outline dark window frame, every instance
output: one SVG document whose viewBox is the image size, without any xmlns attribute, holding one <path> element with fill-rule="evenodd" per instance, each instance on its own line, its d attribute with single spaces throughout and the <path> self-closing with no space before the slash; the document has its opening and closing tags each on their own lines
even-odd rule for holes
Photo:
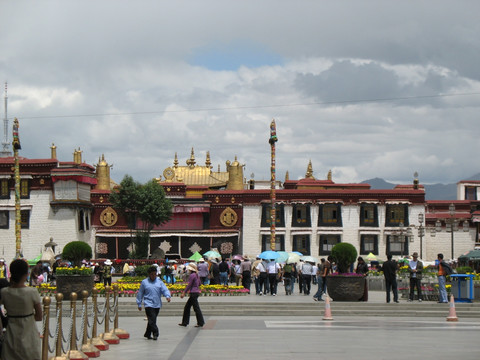
<svg viewBox="0 0 480 360">
<path fill-rule="evenodd" d="M 465 200 L 477 200 L 477 187 L 473 186 L 465 186 Z"/>
<path fill-rule="evenodd" d="M 386 248 L 386 253 L 388 254 L 404 256 L 408 256 L 409 254 L 409 241 L 408 237 L 404 234 L 405 241 L 403 242 L 399 241 L 400 235 L 387 235 Z M 396 250 L 392 250 L 391 243 L 398 243 L 403 244 L 400 251 Z"/>
<path fill-rule="evenodd" d="M 24 229 L 29 229 L 30 227 L 30 221 L 31 211 L 29 210 L 21 210 L 21 228 Z"/>
<path fill-rule="evenodd" d="M 292 227 L 311 227 L 311 208 L 310 204 L 293 204 L 292 211 Z M 299 210 L 301 212 L 305 212 L 304 216 L 301 215 L 303 214 L 299 214 Z"/>
<path fill-rule="evenodd" d="M 376 204 L 361 204 L 360 209 L 360 226 L 365 227 L 377 227 L 379 226 L 378 215 L 378 205 Z M 372 208 L 373 206 L 373 219 L 370 219 L 366 217 L 366 212 L 370 210 L 367 208 Z"/>
<path fill-rule="evenodd" d="M 409 226 L 408 215 L 408 208 L 409 208 L 408 204 L 387 204 L 386 207 L 385 226 L 390 227 L 399 227 L 401 222 L 405 226 Z M 397 214 L 401 208 L 403 208 L 403 218 L 399 218 Z"/>
<path fill-rule="evenodd" d="M 270 214 L 271 204 L 269 203 L 266 203 L 262 204 L 262 210 L 261 227 L 270 227 Z M 278 227 L 285 227 L 285 225 L 284 204 L 276 204 L 275 208 L 276 212 L 276 222 L 275 226 Z"/>
<path fill-rule="evenodd" d="M 10 215 L 10 211 L 8 210 L 2 210 L 1 209 L 0 214 L 5 214 L 6 220 L 6 224 L 4 225 L 0 225 L 0 229 L 9 229 Z"/>
<path fill-rule="evenodd" d="M 276 242 L 275 251 L 285 251 L 285 237 L 283 234 L 279 235 L 275 234 L 277 235 L 275 236 Z M 262 252 L 265 251 L 270 250 L 270 240 L 271 236 L 269 235 L 262 235 L 262 240 L 261 238 L 262 244 Z M 279 245 L 279 249 L 277 245 Z"/>
<path fill-rule="evenodd" d="M 378 247 L 378 237 L 380 237 L 376 234 L 363 234 L 361 235 L 360 244 L 360 255 L 367 255 L 371 252 L 372 254 L 376 255 L 380 254 L 378 252 L 379 245 Z M 374 237 L 374 247 L 373 251 L 365 249 L 365 243 L 368 237 Z"/>
<path fill-rule="evenodd" d="M 296 234 L 292 235 L 292 251 L 296 251 L 300 252 L 304 255 L 310 255 L 311 253 L 311 238 L 309 234 L 299 234 L 295 235 Z M 298 241 L 303 241 L 299 239 L 301 237 L 305 237 L 304 242 L 305 240 L 305 246 L 299 247 L 298 245 Z"/>
<path fill-rule="evenodd" d="M 0 179 L 0 199 L 10 199 L 10 179 Z"/>
<path fill-rule="evenodd" d="M 23 199 L 29 199 L 30 197 L 30 179 L 20 179 L 20 198 Z"/>
<path fill-rule="evenodd" d="M 322 226 L 341 227 L 342 225 L 342 205 L 339 203 L 330 203 L 326 204 L 319 204 L 318 226 Z M 330 209 L 335 212 L 334 213 L 334 219 L 336 220 L 330 219 L 326 219 L 326 217 L 324 213 L 324 210 L 328 210 Z"/>
<path fill-rule="evenodd" d="M 337 244 L 341 242 L 341 235 L 339 234 L 321 234 L 319 240 L 319 255 L 331 255 L 331 250 L 325 250 L 324 251 L 323 246 L 326 241 L 328 245 L 328 240 L 334 238 L 336 239 L 336 242 L 332 247 Z"/>
</svg>

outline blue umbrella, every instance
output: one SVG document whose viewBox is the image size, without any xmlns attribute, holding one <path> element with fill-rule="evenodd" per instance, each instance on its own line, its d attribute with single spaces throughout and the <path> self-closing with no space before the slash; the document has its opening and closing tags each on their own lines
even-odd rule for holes
<svg viewBox="0 0 480 360">
<path fill-rule="evenodd" d="M 280 255 L 276 252 L 271 250 L 269 250 L 261 253 L 258 257 L 261 259 L 267 259 L 274 260 L 278 258 L 279 256 Z"/>
<path fill-rule="evenodd" d="M 300 256 L 304 256 L 301 252 L 295 251 L 293 251 L 293 253 L 299 255 Z"/>
</svg>

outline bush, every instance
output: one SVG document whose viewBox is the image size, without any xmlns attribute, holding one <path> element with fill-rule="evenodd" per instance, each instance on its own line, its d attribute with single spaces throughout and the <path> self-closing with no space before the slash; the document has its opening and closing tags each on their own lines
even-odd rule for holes
<svg viewBox="0 0 480 360">
<path fill-rule="evenodd" d="M 464 267 L 458 267 L 457 266 L 456 271 L 458 274 L 462 274 L 473 273 L 473 269 L 471 267 L 467 266 L 462 266 Z"/>
<path fill-rule="evenodd" d="M 71 261 L 74 267 L 75 266 L 81 267 L 81 261 L 85 259 L 86 260 L 90 260 L 92 257 L 92 249 L 89 244 L 82 241 L 73 241 L 66 244 L 63 250 L 62 257 L 65 260 Z"/>
<path fill-rule="evenodd" d="M 140 265 L 135 268 L 135 273 L 137 277 L 141 277 L 144 278 L 148 276 L 148 268 L 149 268 L 153 265 Z"/>
<path fill-rule="evenodd" d="M 331 255 L 334 259 L 337 265 L 337 269 L 339 273 L 348 273 L 351 265 L 354 263 L 357 257 L 357 252 L 355 248 L 352 244 L 343 242 L 337 244 L 332 248 Z"/>
</svg>

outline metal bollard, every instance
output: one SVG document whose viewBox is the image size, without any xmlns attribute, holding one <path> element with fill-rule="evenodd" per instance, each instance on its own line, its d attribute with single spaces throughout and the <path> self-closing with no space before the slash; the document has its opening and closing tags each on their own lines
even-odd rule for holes
<svg viewBox="0 0 480 360">
<path fill-rule="evenodd" d="M 62 308 L 63 294 L 61 293 L 57 293 L 55 297 L 56 299 L 57 321 L 57 329 L 56 336 L 57 336 L 55 356 L 49 359 L 50 360 L 68 360 L 67 356 L 64 354 L 62 354 L 62 336 L 63 332 L 62 323 Z"/>
<path fill-rule="evenodd" d="M 43 300 L 44 308 L 43 310 L 44 314 L 44 330 L 42 336 L 42 360 L 47 360 L 48 358 L 48 351 L 49 329 L 50 309 L 51 299 L 49 296 L 45 296 Z"/>
<path fill-rule="evenodd" d="M 88 359 L 88 356 L 82 352 L 78 350 L 77 346 L 76 333 L 76 302 L 78 295 L 73 291 L 70 296 L 71 300 L 72 328 L 70 342 L 70 349 L 67 354 L 68 360 L 79 360 Z"/>
<path fill-rule="evenodd" d="M 105 290 L 106 301 L 105 303 L 106 308 L 104 324 L 105 323 L 104 333 L 100 335 L 104 341 L 105 341 L 110 344 L 119 344 L 120 341 L 118 337 L 109 330 L 110 312 L 110 303 L 109 298 L 110 300 L 111 287 L 106 285 Z"/>
<path fill-rule="evenodd" d="M 88 292 L 84 289 L 82 292 L 82 297 L 83 315 L 84 313 L 83 322 L 83 329 L 82 344 L 81 351 L 90 358 L 93 357 L 100 357 L 100 350 L 96 347 L 90 342 L 88 340 L 88 321 L 87 310 Z"/>
<path fill-rule="evenodd" d="M 126 331 L 118 327 L 118 317 L 119 319 L 118 310 L 118 306 L 119 302 L 118 301 L 118 297 L 119 289 L 117 284 L 113 284 L 114 294 L 114 300 L 115 308 L 114 325 L 114 329 L 111 331 L 120 339 L 128 339 L 130 334 Z"/>
<path fill-rule="evenodd" d="M 97 288 L 93 288 L 92 293 L 92 297 L 94 316 L 92 328 L 92 338 L 88 342 L 97 348 L 101 351 L 104 351 L 109 349 L 109 344 L 103 340 L 101 336 L 97 336 L 98 313 L 97 302 L 98 293 L 98 289 Z"/>
</svg>

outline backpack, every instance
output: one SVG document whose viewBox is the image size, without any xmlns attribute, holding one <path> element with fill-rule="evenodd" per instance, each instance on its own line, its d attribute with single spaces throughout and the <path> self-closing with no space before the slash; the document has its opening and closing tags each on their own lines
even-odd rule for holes
<svg viewBox="0 0 480 360">
<path fill-rule="evenodd" d="M 284 272 L 287 273 L 291 273 L 292 271 L 292 265 L 290 264 L 286 264 L 284 267 Z"/>
<path fill-rule="evenodd" d="M 446 263 L 442 263 L 442 266 L 446 275 L 448 276 L 452 274 L 453 272 L 452 268 L 447 264 Z"/>
</svg>

